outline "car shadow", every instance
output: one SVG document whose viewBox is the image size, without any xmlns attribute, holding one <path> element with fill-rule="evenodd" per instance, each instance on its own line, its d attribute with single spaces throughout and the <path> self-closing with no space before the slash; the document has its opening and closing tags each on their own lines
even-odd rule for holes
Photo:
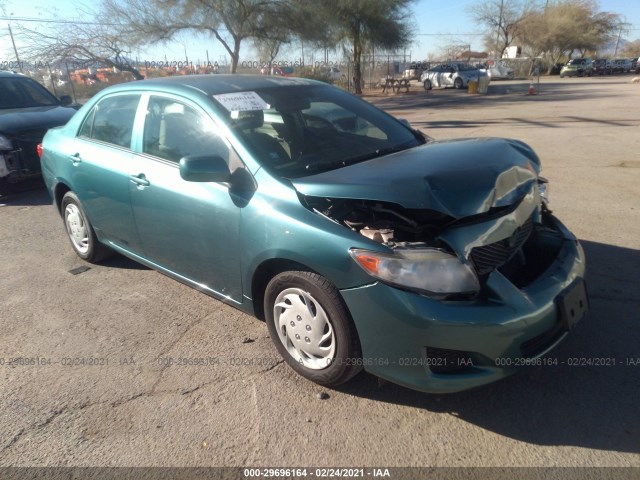
<svg viewBox="0 0 640 480">
<path fill-rule="evenodd" d="M 368 374 L 361 375 L 337 390 L 353 395 L 378 401 L 408 406 L 451 415 L 490 431 L 524 442 L 541 445 L 565 445 L 612 451 L 640 453 L 640 405 L 637 400 L 640 395 L 640 330 L 638 326 L 640 301 L 637 280 L 640 269 L 640 251 L 592 242 L 583 241 L 588 263 L 587 281 L 590 297 L 590 312 L 558 348 L 545 358 L 558 359 L 558 365 L 524 367 L 519 374 L 487 386 L 459 393 L 443 395 L 417 392 L 379 380 Z"/>
<path fill-rule="evenodd" d="M 15 192 L 5 196 L 0 196 L 0 205 L 11 206 L 32 206 L 47 205 L 53 203 L 46 190 L 42 179 L 35 179 L 15 186 L 16 191 Z"/>
<path fill-rule="evenodd" d="M 101 266 L 105 267 L 121 269 L 128 270 L 151 270 L 150 268 L 136 261 L 117 252 L 115 252 L 107 258 L 99 262 Z"/>
</svg>

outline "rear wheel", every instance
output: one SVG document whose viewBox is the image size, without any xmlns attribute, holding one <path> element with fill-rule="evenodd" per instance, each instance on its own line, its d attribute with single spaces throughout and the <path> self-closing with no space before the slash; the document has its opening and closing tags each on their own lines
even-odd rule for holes
<svg viewBox="0 0 640 480">
<path fill-rule="evenodd" d="M 69 191 L 64 196 L 61 203 L 61 208 L 65 227 L 67 231 L 69 239 L 74 250 L 79 257 L 89 262 L 94 263 L 106 258 L 112 251 L 98 241 L 93 228 L 86 215 L 78 198 L 75 193 Z"/>
<path fill-rule="evenodd" d="M 463 87 L 463 80 L 459 77 L 455 79 L 454 83 L 454 87 L 457 89 L 462 89 Z"/>
<path fill-rule="evenodd" d="M 432 88 L 432 84 L 430 80 L 428 79 L 426 79 L 423 83 L 424 89 L 427 90 L 431 90 Z"/>
<path fill-rule="evenodd" d="M 280 354 L 292 369 L 304 377 L 316 383 L 327 386 L 337 385 L 345 382 L 362 370 L 361 353 L 356 331 L 345 304 L 336 288 L 325 278 L 309 271 L 291 271 L 277 274 L 269 283 L 265 291 L 264 308 L 266 320 L 272 340 Z"/>
</svg>

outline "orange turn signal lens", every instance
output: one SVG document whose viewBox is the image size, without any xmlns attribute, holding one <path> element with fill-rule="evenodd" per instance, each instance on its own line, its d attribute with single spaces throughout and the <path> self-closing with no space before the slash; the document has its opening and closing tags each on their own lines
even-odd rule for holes
<svg viewBox="0 0 640 480">
<path fill-rule="evenodd" d="M 353 256 L 361 267 L 372 274 L 377 274 L 379 270 L 379 265 L 380 259 L 371 255 L 368 255 L 364 253 L 359 253 Z"/>
</svg>

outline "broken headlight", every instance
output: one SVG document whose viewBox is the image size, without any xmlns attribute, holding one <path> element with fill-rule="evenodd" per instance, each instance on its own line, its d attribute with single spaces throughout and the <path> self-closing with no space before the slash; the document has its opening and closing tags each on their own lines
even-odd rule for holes
<svg viewBox="0 0 640 480">
<path fill-rule="evenodd" d="M 391 254 L 359 249 L 350 249 L 350 256 L 370 275 L 386 283 L 413 290 L 437 298 L 444 298 L 451 295 L 476 294 L 480 289 L 478 278 L 471 267 L 461 262 L 456 256 L 434 248 L 422 248 L 418 249 L 397 249 Z"/>
</svg>

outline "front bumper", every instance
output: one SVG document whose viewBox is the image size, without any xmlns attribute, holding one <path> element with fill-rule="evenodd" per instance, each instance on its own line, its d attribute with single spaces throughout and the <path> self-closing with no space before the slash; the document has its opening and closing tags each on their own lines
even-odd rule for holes
<svg viewBox="0 0 640 480">
<path fill-rule="evenodd" d="M 491 272 L 486 282 L 487 288 L 497 295 L 490 298 L 472 301 L 443 302 L 378 283 L 341 292 L 355 322 L 360 338 L 365 370 L 384 379 L 421 391 L 439 393 L 460 391 L 492 382 L 514 373 L 519 366 L 543 356 L 558 344 L 567 334 L 562 325 L 557 300 L 570 285 L 583 280 L 585 271 L 584 251 L 573 235 L 556 219 L 551 217 L 557 230 L 562 234 L 562 243 L 555 258 L 541 275 L 524 288 L 517 288 L 498 271 Z M 458 363 L 457 368 L 440 368 L 446 360 Z"/>
</svg>

